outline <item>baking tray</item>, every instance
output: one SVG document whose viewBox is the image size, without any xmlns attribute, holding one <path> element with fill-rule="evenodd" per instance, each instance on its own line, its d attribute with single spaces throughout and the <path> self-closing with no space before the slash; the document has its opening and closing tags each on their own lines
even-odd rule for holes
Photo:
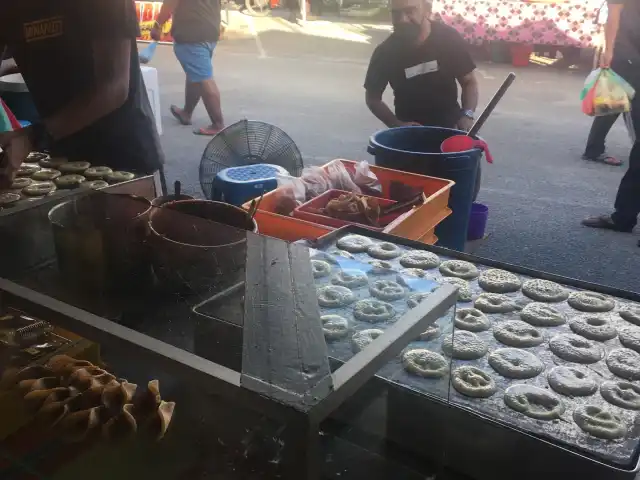
<svg viewBox="0 0 640 480">
<path fill-rule="evenodd" d="M 622 412 L 630 428 L 630 437 L 635 439 L 632 444 L 626 444 L 627 457 L 614 451 L 612 456 L 608 451 L 612 443 L 604 444 L 600 441 L 588 436 L 571 423 L 579 435 L 550 435 L 545 429 L 549 422 L 540 422 L 510 411 L 502 402 L 502 396 L 500 391 L 493 396 L 494 408 L 478 410 L 476 402 L 458 394 L 451 388 L 451 396 L 448 403 L 448 409 L 455 413 L 465 411 L 466 418 L 482 419 L 482 423 L 491 422 L 493 431 L 498 427 L 501 435 L 513 436 L 505 445 L 522 443 L 522 434 L 526 435 L 528 439 L 535 438 L 536 442 L 529 442 L 545 456 L 550 448 L 561 449 L 566 464 L 574 463 L 578 458 L 578 463 L 585 465 L 571 467 L 588 473 L 588 478 L 634 478 L 639 468 L 637 438 L 640 434 L 635 413 L 620 409 L 609 404 L 607 408 L 618 413 Z M 310 246 L 320 249 L 325 249 L 334 244 L 339 237 L 348 234 L 358 234 L 393 243 L 406 248 L 431 251 L 444 257 L 466 260 L 478 265 L 479 269 L 490 267 L 505 269 L 526 276 L 551 280 L 574 289 L 583 289 L 601 293 L 636 302 L 639 301 L 640 295 L 632 292 L 611 288 L 478 257 L 439 247 L 435 247 L 355 226 L 347 226 L 321 238 Z M 413 390 L 419 395 L 411 400 L 415 407 L 418 398 L 431 399 L 444 396 L 445 386 L 441 384 L 439 389 L 431 385 L 425 389 L 425 381 L 406 374 L 399 364 L 394 366 L 392 361 L 379 374 L 401 391 Z M 400 417 L 389 428 L 401 432 L 397 437 L 416 438 L 425 435 L 414 426 L 420 424 L 413 418 L 409 419 Z M 522 381 L 513 381 L 512 383 L 546 383 L 544 372 L 534 379 Z M 498 458 L 500 452 L 495 451 L 486 457 L 488 466 Z M 492 373 L 492 369 L 486 365 L 486 356 L 478 362 L 483 369 Z M 600 392 L 591 397 L 587 397 L 590 403 L 602 403 L 597 401 Z M 442 421 L 443 415 L 435 415 L 430 421 Z M 410 443 L 412 447 L 426 443 L 415 440 Z M 476 295 L 479 293 L 476 281 L 472 289 Z M 404 405 L 399 411 L 406 412 L 412 410 Z M 453 451 L 458 451 L 461 445 L 452 445 Z M 461 363 L 470 363 L 454 360 L 454 368 Z M 566 412 L 562 418 L 569 418 L 567 422 L 572 422 Z M 437 345 L 426 347 L 437 351 Z M 483 332 L 493 339 L 492 332 Z M 601 361 L 605 373 L 609 372 Z M 565 325 L 566 333 L 570 329 Z M 610 475 L 621 475 L 616 477 Z"/>
</svg>

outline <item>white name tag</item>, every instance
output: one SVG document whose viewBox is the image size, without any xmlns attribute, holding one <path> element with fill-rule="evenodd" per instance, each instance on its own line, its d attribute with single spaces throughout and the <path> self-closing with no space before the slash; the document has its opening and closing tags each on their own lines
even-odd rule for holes
<svg viewBox="0 0 640 480">
<path fill-rule="evenodd" d="M 405 75 L 407 79 L 417 76 L 438 71 L 438 60 L 433 61 L 425 62 L 405 69 Z"/>
</svg>

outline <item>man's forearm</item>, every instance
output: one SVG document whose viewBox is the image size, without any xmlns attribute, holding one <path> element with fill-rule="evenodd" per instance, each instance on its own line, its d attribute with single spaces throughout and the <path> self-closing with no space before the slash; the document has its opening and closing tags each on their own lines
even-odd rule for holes
<svg viewBox="0 0 640 480">
<path fill-rule="evenodd" d="M 178 4 L 179 4 L 180 0 L 164 0 L 160 11 L 155 21 L 161 26 L 167 22 L 173 13 Z"/>
<path fill-rule="evenodd" d="M 391 128 L 399 126 L 399 120 L 387 105 L 382 99 L 377 99 L 367 98 L 366 103 L 371 112 L 382 122 L 388 127 Z"/>
<path fill-rule="evenodd" d="M 612 55 L 619 28 L 620 19 L 623 8 L 623 4 L 610 4 L 608 7 L 608 15 L 604 30 L 605 42 L 605 50 L 609 51 Z"/>
<path fill-rule="evenodd" d="M 475 111 L 478 105 L 479 95 L 478 83 L 474 80 L 468 81 L 462 84 L 461 93 L 461 99 L 462 109 L 466 111 L 466 110 Z"/>
</svg>

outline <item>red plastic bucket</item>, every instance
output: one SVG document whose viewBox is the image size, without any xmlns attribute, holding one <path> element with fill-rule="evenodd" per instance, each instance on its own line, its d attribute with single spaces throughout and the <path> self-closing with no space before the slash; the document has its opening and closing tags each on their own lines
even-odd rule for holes
<svg viewBox="0 0 640 480">
<path fill-rule="evenodd" d="M 515 67 L 525 67 L 529 65 L 529 60 L 531 55 L 533 51 L 533 46 L 525 44 L 513 44 L 510 46 L 512 65 Z"/>
</svg>

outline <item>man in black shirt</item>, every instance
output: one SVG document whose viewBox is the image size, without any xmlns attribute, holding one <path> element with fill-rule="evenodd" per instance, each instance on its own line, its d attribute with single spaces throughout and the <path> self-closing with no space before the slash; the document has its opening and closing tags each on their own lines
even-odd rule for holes
<svg viewBox="0 0 640 480">
<path fill-rule="evenodd" d="M 631 232 L 637 224 L 637 218 L 640 213 L 640 0 L 608 0 L 608 16 L 605 28 L 605 48 L 599 65 L 603 68 L 611 68 L 625 79 L 637 91 L 631 106 L 631 116 L 635 133 L 635 142 L 630 153 L 628 170 L 622 179 L 618 190 L 614 206 L 616 210 L 610 215 L 603 215 L 584 219 L 582 224 L 589 227 L 609 229 L 624 232 Z"/>
<path fill-rule="evenodd" d="M 94 164 L 141 173 L 152 173 L 160 169 L 163 159 L 158 136 L 140 70 L 136 45 L 137 22 L 133 0 L 60 0 L 52 1 L 30 0 L 0 0 L 0 51 L 4 45 L 9 47 L 24 79 L 47 132 L 52 139 L 51 155 L 66 157 L 70 160 L 86 160 Z M 7 152 L 0 177 L 0 187 L 7 186 L 23 159 L 28 128 L 0 138 L 0 146 Z"/>
<path fill-rule="evenodd" d="M 171 114 L 183 125 L 190 125 L 194 110 L 201 97 L 212 123 L 209 127 L 196 129 L 194 133 L 202 135 L 214 135 L 224 128 L 224 124 L 220 102 L 220 92 L 213 78 L 212 55 L 220 35 L 221 11 L 220 0 L 164 0 L 162 7 L 151 33 L 153 40 L 160 40 L 162 27 L 173 13 L 172 28 L 172 36 L 174 40 L 174 52 L 186 75 L 184 108 L 171 105 Z"/>
<path fill-rule="evenodd" d="M 374 115 L 389 127 L 409 125 L 427 125 L 468 130 L 472 125 L 478 100 L 478 83 L 474 72 L 475 66 L 463 38 L 452 28 L 443 24 L 430 21 L 431 9 L 430 0 L 391 0 L 392 21 L 394 29 L 393 34 L 375 49 L 371 59 L 365 82 L 367 105 Z M 382 99 L 382 94 L 389 83 L 395 96 L 395 115 Z M 458 102 L 458 90 L 456 80 L 462 87 L 462 109 Z"/>
</svg>

